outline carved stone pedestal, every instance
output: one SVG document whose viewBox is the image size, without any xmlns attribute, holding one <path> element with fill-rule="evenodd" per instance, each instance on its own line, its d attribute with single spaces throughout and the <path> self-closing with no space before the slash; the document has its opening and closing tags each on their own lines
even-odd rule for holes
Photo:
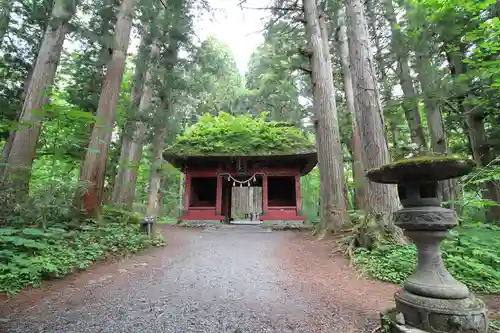
<svg viewBox="0 0 500 333">
<path fill-rule="evenodd" d="M 431 333 L 454 332 L 468 333 L 487 332 L 488 327 L 488 323 L 485 305 L 481 300 L 475 298 L 473 294 L 468 297 L 461 299 L 449 299 L 424 297 L 410 293 L 403 289 L 395 293 L 396 310 L 403 315 L 405 322 L 405 326 L 415 327 Z"/>
<path fill-rule="evenodd" d="M 384 166 L 367 174 L 371 181 L 382 183 L 397 184 L 399 197 L 404 208 L 394 214 L 394 222 L 405 231 L 405 235 L 416 245 L 418 262 L 415 272 L 404 284 L 404 288 L 395 294 L 396 309 L 386 312 L 382 320 L 387 332 L 427 333 L 486 333 L 488 329 L 487 311 L 483 302 L 475 298 L 465 285 L 458 281 L 447 271 L 441 256 L 440 245 L 441 241 L 449 236 L 449 230 L 457 225 L 455 212 L 441 207 L 438 195 L 438 181 L 461 176 L 470 172 L 473 166 L 470 162 L 451 158 L 435 159 L 420 159 L 408 160 Z"/>
</svg>

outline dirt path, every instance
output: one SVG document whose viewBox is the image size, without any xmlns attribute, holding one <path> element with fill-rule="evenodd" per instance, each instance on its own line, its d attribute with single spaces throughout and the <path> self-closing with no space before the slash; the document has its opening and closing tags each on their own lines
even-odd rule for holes
<svg viewBox="0 0 500 333">
<path fill-rule="evenodd" d="M 47 284 L 42 290 L 28 290 L 12 300 L 0 300 L 0 317 L 6 317 L 10 320 L 0 327 L 0 332 L 142 332 L 201 332 L 205 333 L 282 332 L 371 332 L 377 324 L 378 311 L 390 307 L 395 286 L 360 279 L 342 258 L 330 258 L 328 244 L 312 243 L 304 234 L 288 232 L 269 232 L 250 226 L 234 226 L 218 230 L 206 231 L 168 227 L 164 227 L 168 246 L 133 258 L 110 264 L 98 265 L 89 271 L 70 278 Z"/>
</svg>

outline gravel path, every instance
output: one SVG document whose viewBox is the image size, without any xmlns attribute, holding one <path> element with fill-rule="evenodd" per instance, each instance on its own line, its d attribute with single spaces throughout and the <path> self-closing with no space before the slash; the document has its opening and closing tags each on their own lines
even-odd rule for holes
<svg viewBox="0 0 500 333">
<path fill-rule="evenodd" d="M 6 317 L 10 320 L 0 327 L 0 332 L 59 332 L 63 333 L 80 332 L 197 332 L 210 333 L 319 332 L 332 333 L 371 332 L 377 323 L 377 311 L 390 306 L 395 287 L 376 282 L 359 279 L 342 258 L 330 258 L 327 245 L 311 242 L 304 234 L 289 232 L 269 232 L 253 226 L 228 226 L 217 230 L 200 230 L 164 227 L 168 246 L 119 262 L 99 265 L 87 272 L 49 284 L 40 290 L 28 290 L 14 300 L 0 302 L 0 317 Z"/>
</svg>

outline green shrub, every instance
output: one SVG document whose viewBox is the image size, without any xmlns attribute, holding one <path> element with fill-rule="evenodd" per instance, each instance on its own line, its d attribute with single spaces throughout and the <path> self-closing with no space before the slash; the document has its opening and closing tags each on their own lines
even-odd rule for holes
<svg viewBox="0 0 500 333">
<path fill-rule="evenodd" d="M 99 223 L 89 220 L 76 221 L 72 217 L 74 213 L 71 201 L 75 188 L 64 184 L 50 183 L 50 192 L 34 190 L 24 202 L 17 202 L 9 208 L 9 214 L 0 219 L 0 252 L 0 292 L 14 294 L 27 286 L 39 286 L 42 281 L 46 279 L 63 277 L 75 271 L 88 268 L 92 263 L 114 255 L 123 255 L 137 252 L 149 246 L 164 246 L 161 236 L 151 240 L 140 230 L 140 216 L 108 206 L 103 209 L 102 219 Z M 1 192 L 0 199 L 8 199 L 9 192 Z"/>
<path fill-rule="evenodd" d="M 151 245 L 155 246 L 156 247 L 163 247 L 167 244 L 166 243 L 165 239 L 162 233 L 155 233 L 151 239 Z"/>
<path fill-rule="evenodd" d="M 490 328 L 492 329 L 491 333 L 500 332 L 500 320 L 496 319 L 494 319 L 490 321 Z M 500 312 L 497 312 L 494 318 L 500 318 Z"/>
<path fill-rule="evenodd" d="M 105 221 L 120 221 L 126 224 L 140 224 L 141 217 L 139 213 L 125 211 L 115 207 L 111 206 L 104 206 L 102 212 L 103 217 Z"/>
<path fill-rule="evenodd" d="M 111 255 L 121 255 L 138 252 L 151 244 L 160 245 L 159 241 L 150 242 L 145 234 L 140 232 L 139 225 L 128 224 L 121 222 L 108 222 L 103 224 L 87 223 L 76 229 L 71 230 L 61 229 L 46 229 L 26 228 L 22 229 L 8 228 L 0 229 L 0 288 L 0 292 L 5 292 L 11 294 L 16 293 L 26 286 L 39 286 L 43 279 L 62 277 L 74 271 L 88 268 L 92 263 Z"/>
<path fill-rule="evenodd" d="M 453 276 L 465 284 L 472 290 L 477 292 L 492 293 L 500 293 L 500 228 L 489 225 L 476 227 L 461 228 L 453 232 L 453 237 L 442 243 L 443 258 L 448 269 Z M 355 251 L 354 261 L 365 273 L 374 278 L 384 281 L 401 284 L 413 273 L 416 265 L 416 247 L 412 244 L 407 245 L 382 245 L 370 251 L 360 248 Z"/>
<path fill-rule="evenodd" d="M 69 184 L 56 180 L 50 182 L 46 182 L 45 187 L 37 187 L 31 188 L 29 196 L 25 196 L 22 200 L 17 196 L 15 190 L 0 183 L 0 201 L 2 204 L 0 207 L 0 226 L 13 226 L 17 227 L 24 226 L 37 226 L 43 228 L 65 225 L 73 219 L 74 209 L 72 203 L 72 199 L 81 186 L 74 181 Z"/>
</svg>

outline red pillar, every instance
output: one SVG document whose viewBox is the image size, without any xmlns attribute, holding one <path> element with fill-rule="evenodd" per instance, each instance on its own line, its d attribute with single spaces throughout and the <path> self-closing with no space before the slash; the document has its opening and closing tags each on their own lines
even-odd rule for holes
<svg viewBox="0 0 500 333">
<path fill-rule="evenodd" d="M 216 198 L 216 215 L 219 216 L 221 215 L 222 201 L 222 176 L 218 175 L 217 174 L 217 179 Z"/>
<path fill-rule="evenodd" d="M 295 176 L 295 184 L 296 202 L 296 207 L 297 215 L 300 216 L 302 209 L 301 193 L 300 180 L 300 174 L 299 174 Z"/>
<path fill-rule="evenodd" d="M 268 214 L 268 181 L 267 174 L 264 174 L 263 176 L 262 191 L 262 209 L 264 218 L 260 218 L 264 220 L 266 215 Z"/>
<path fill-rule="evenodd" d="M 191 188 L 191 177 L 188 172 L 187 174 L 186 172 L 185 178 L 185 182 L 184 201 L 184 207 L 183 216 L 184 216 L 188 215 L 189 208 L 189 204 Z"/>
</svg>

